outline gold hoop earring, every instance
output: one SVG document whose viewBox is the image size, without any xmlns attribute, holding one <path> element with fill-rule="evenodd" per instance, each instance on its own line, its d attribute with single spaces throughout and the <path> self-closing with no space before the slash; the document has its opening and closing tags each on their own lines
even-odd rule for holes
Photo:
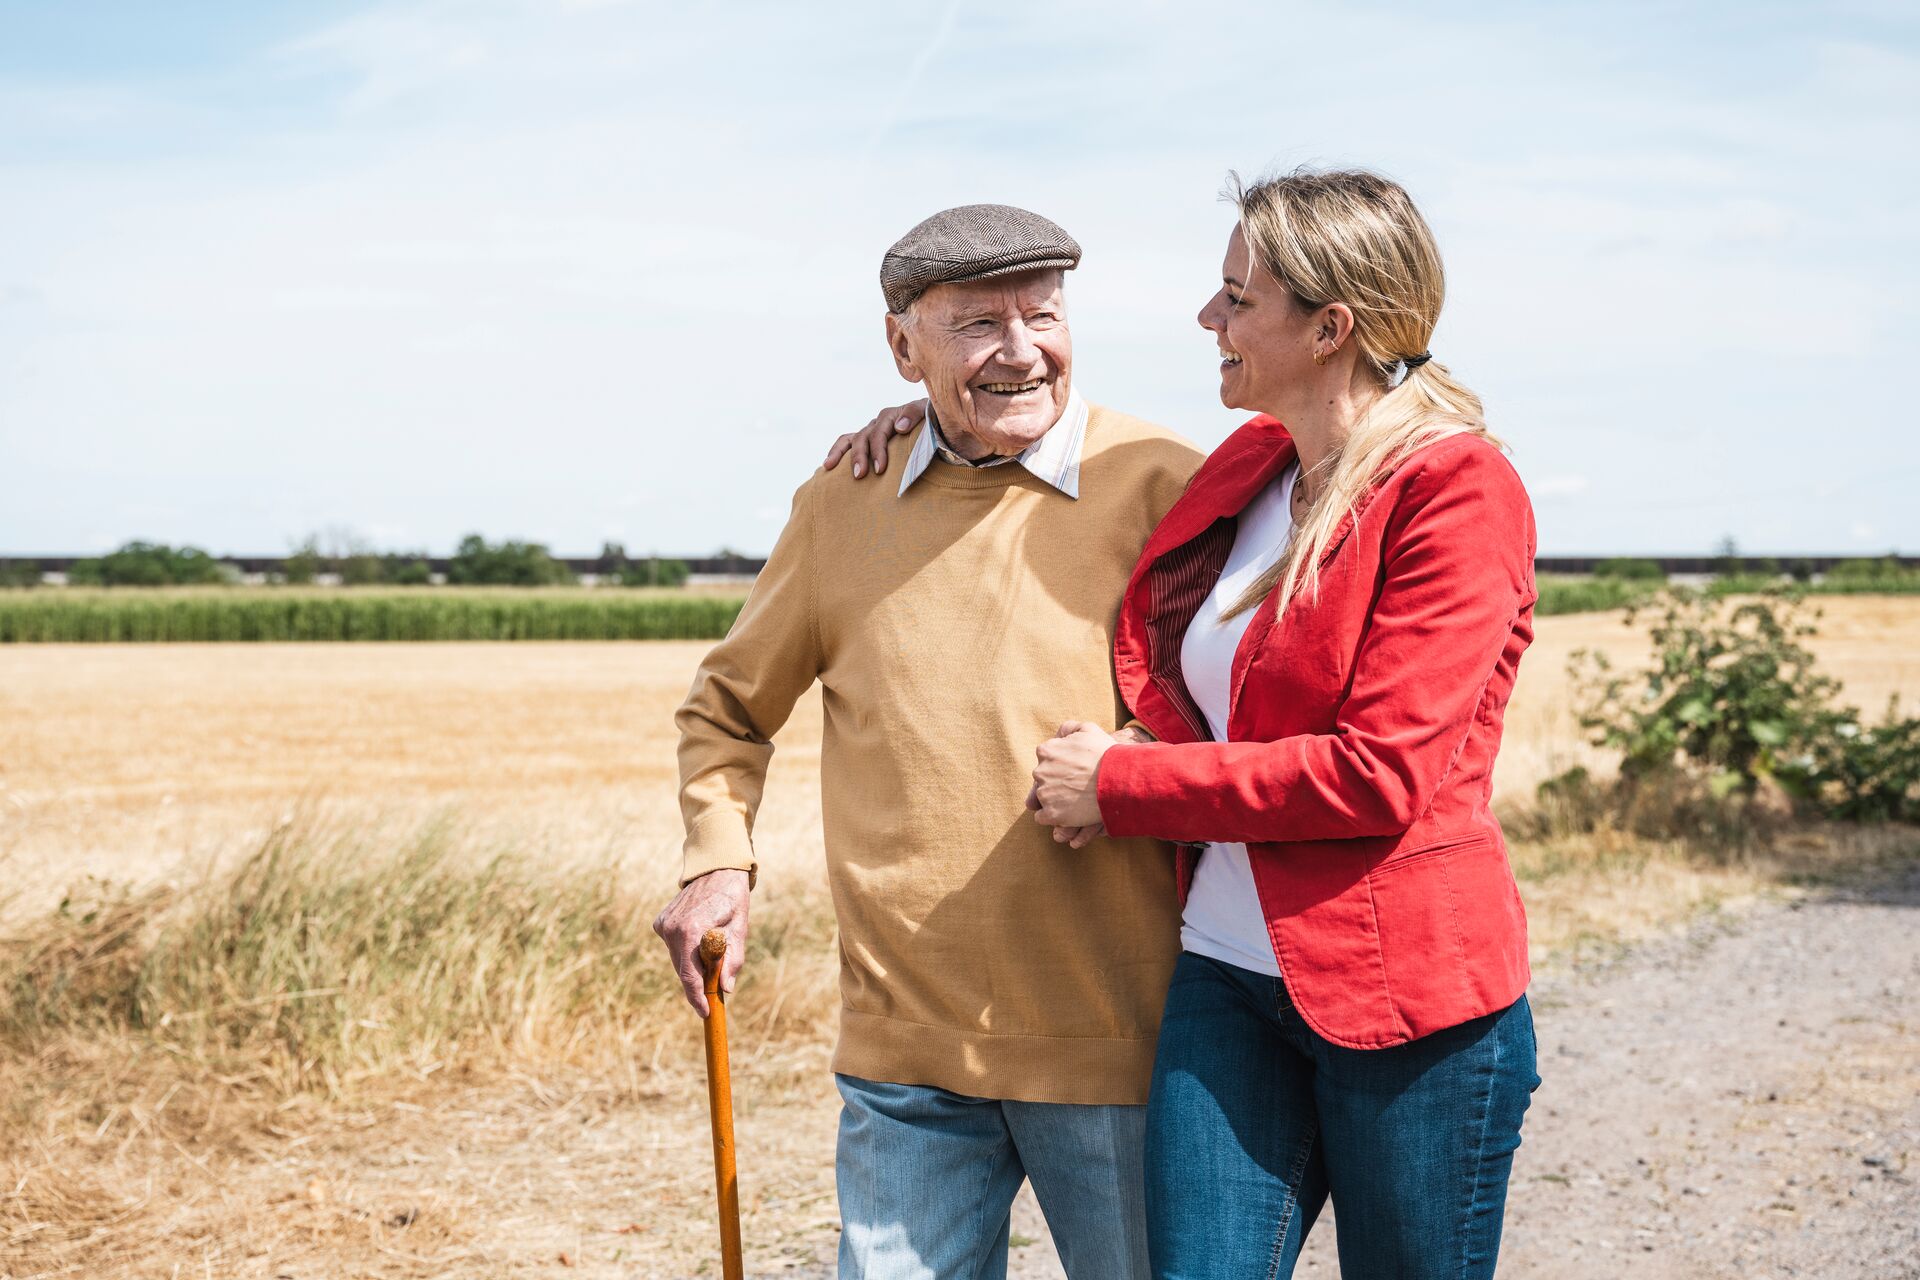
<svg viewBox="0 0 1920 1280">
<path fill-rule="evenodd" d="M 1316 349 L 1312 354 L 1313 363 L 1317 366 L 1323 366 L 1327 363 L 1328 355 L 1323 354 Z"/>
</svg>

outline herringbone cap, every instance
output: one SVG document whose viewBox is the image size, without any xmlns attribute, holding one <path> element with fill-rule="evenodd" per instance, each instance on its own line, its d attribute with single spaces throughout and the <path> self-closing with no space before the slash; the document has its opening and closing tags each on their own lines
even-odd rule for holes
<svg viewBox="0 0 1920 1280">
<path fill-rule="evenodd" d="M 897 241 L 884 257 L 879 278 L 889 311 L 900 313 L 931 286 L 1047 268 L 1074 269 L 1081 257 L 1081 247 L 1062 227 L 1037 214 L 1011 205 L 981 204 L 950 208 L 925 219 Z"/>
</svg>

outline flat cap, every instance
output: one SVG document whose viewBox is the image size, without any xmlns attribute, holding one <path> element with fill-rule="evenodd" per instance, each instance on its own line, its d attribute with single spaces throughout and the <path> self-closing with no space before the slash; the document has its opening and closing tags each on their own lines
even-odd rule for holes
<svg viewBox="0 0 1920 1280">
<path fill-rule="evenodd" d="M 885 253 L 879 278 L 889 311 L 900 313 L 933 285 L 1050 268 L 1069 270 L 1078 265 L 1082 248 L 1063 228 L 1034 212 L 1007 205 L 978 204 L 950 208 L 927 218 L 903 236 Z"/>
</svg>

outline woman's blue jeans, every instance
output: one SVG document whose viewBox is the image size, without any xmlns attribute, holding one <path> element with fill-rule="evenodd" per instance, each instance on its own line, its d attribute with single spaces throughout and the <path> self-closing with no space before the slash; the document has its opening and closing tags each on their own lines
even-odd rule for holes
<svg viewBox="0 0 1920 1280">
<path fill-rule="evenodd" d="M 1538 1083 L 1534 1032 L 1528 1001 L 1400 1046 L 1374 1050 L 1343 1049 L 1320 1037 L 1303 1022 L 1281 980 L 1185 952 L 1176 967 L 1164 1012 L 1148 1110 L 1146 1202 L 1150 1253 L 1155 1280 L 1274 1279 L 1291 1275 L 1305 1236 L 1330 1193 L 1335 1206 L 1341 1275 L 1346 1280 L 1457 1280 L 1494 1275 L 1510 1169 L 1531 1093 Z"/>
</svg>

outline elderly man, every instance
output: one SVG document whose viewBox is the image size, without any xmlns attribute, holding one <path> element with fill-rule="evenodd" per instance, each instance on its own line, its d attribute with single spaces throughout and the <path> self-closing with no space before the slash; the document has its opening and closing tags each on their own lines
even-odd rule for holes
<svg viewBox="0 0 1920 1280">
<path fill-rule="evenodd" d="M 797 491 L 790 519 L 734 628 L 702 665 L 678 717 L 685 843 L 681 891 L 656 922 L 693 1006 L 706 1013 L 696 945 L 709 927 L 728 931 L 733 988 L 757 865 L 751 833 L 775 734 L 816 679 L 824 686 L 823 809 L 829 875 L 840 928 L 842 1016 L 833 1066 L 844 1103 L 837 1154 L 842 1276 L 860 1280 L 1004 1276 L 1012 1199 L 1030 1178 L 1071 1278 L 1115 1280 L 1147 1275 L 1141 1168 L 1145 1103 L 1159 1010 L 1179 942 L 1170 853 L 1152 841 L 1096 839 L 1082 851 L 1057 843 L 1025 810 L 1033 748 L 1069 719 L 1112 725 L 1122 715 L 1108 657 L 1118 602 L 1139 550 L 1198 464 L 1199 452 L 1166 431 L 1085 402 L 1075 390 L 1063 282 L 1081 250 L 1060 227 L 1026 210 L 986 205 L 950 209 L 921 222 L 886 253 L 881 272 L 889 349 L 903 378 L 924 385 L 931 413 L 918 438 L 893 442 L 899 486 L 841 485 L 819 472 Z"/>
</svg>

